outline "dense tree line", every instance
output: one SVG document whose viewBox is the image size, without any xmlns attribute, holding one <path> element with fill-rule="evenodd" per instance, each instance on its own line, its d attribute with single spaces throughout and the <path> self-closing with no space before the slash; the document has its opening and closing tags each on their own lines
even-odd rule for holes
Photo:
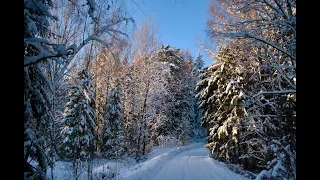
<svg viewBox="0 0 320 180">
<path fill-rule="evenodd" d="M 209 10 L 211 17 L 208 21 L 207 38 L 220 45 L 216 53 L 208 48 L 204 48 L 215 61 L 209 67 L 205 67 L 201 54 L 195 60 L 188 51 L 162 44 L 159 40 L 157 26 L 153 21 L 145 21 L 141 27 L 129 30 L 133 21 L 128 14 L 125 1 L 83 0 L 24 0 L 24 179 L 46 179 L 47 170 L 53 169 L 55 162 L 62 160 L 73 161 L 74 178 L 78 179 L 81 164 L 87 163 L 88 179 L 92 179 L 92 158 L 99 157 L 114 159 L 129 157 L 142 161 L 154 146 L 183 145 L 192 137 L 206 137 L 206 147 L 209 148 L 213 157 L 250 171 L 258 179 L 296 178 L 296 7 L 296 0 L 212 0 Z"/>
<path fill-rule="evenodd" d="M 218 51 L 212 54 L 216 61 L 209 67 L 203 68 L 199 76 L 200 80 L 197 85 L 198 97 L 201 102 L 200 106 L 203 110 L 202 124 L 206 131 L 207 146 L 211 151 L 213 157 L 226 162 L 239 165 L 245 169 L 258 174 L 257 179 L 275 179 L 279 178 L 296 179 L 296 65 L 296 0 L 285 1 L 271 0 L 262 1 L 258 0 L 245 0 L 235 1 L 213 0 L 209 9 L 212 18 L 208 22 L 208 37 L 220 44 Z"/>
</svg>

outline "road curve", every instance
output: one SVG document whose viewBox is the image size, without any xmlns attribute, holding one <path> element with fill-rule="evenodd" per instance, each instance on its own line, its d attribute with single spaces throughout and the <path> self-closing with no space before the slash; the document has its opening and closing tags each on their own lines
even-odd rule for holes
<svg viewBox="0 0 320 180">
<path fill-rule="evenodd" d="M 203 147 L 205 144 L 199 144 L 199 146 L 196 146 L 190 150 L 181 153 L 174 157 L 163 166 L 151 179 L 154 180 L 248 180 L 248 178 L 233 172 L 226 167 L 220 164 L 216 161 L 209 157 L 210 152 L 207 148 Z"/>
</svg>

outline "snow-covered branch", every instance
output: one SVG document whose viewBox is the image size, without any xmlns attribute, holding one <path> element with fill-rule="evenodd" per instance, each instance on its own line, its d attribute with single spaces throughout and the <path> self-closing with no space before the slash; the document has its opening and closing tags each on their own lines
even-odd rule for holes
<svg viewBox="0 0 320 180">
<path fill-rule="evenodd" d="M 296 57 L 292 54 L 286 51 L 286 50 L 272 42 L 260 37 L 254 35 L 247 32 L 243 32 L 237 33 L 233 32 L 229 32 L 227 33 L 216 33 L 223 35 L 227 37 L 242 38 L 250 38 L 264 43 L 271 46 L 276 49 L 284 53 L 290 57 L 291 58 L 295 60 L 296 60 Z"/>
<path fill-rule="evenodd" d="M 272 140 L 272 142 L 280 146 L 286 153 L 288 155 L 294 159 L 295 161 L 296 159 L 296 157 L 291 153 L 277 140 Z"/>
<path fill-rule="evenodd" d="M 59 49 L 55 48 L 58 44 L 51 44 L 47 41 L 43 39 L 39 39 L 33 38 L 25 39 L 25 43 L 28 44 L 33 45 L 37 48 L 38 54 L 39 55 L 33 56 L 29 56 L 24 58 L 24 66 L 28 66 L 36 63 L 40 61 L 46 60 L 52 58 L 60 58 L 58 57 L 66 58 L 64 67 L 61 69 L 63 70 L 60 74 L 64 72 L 66 68 L 77 53 L 87 44 L 91 41 L 92 41 L 96 40 L 104 45 L 108 45 L 108 43 L 104 42 L 100 39 L 98 37 L 104 33 L 114 32 L 115 33 L 123 35 L 127 37 L 127 34 L 118 30 L 111 28 L 111 27 L 120 23 L 124 21 L 128 22 L 132 18 L 121 18 L 116 21 L 112 22 L 112 23 L 101 27 L 96 31 L 83 40 L 79 45 L 80 46 L 72 45 L 66 48 L 65 47 L 64 45 L 59 45 Z M 50 48 L 56 50 L 53 52 L 49 52 L 43 49 L 40 43 L 46 43 L 46 45 Z M 34 43 L 38 43 L 37 47 Z M 60 77 L 61 79 L 61 74 Z"/>
<path fill-rule="evenodd" d="M 284 90 L 280 91 L 269 91 L 261 92 L 251 97 L 254 98 L 261 95 L 266 94 L 285 94 L 292 93 L 296 93 L 296 90 Z"/>
</svg>

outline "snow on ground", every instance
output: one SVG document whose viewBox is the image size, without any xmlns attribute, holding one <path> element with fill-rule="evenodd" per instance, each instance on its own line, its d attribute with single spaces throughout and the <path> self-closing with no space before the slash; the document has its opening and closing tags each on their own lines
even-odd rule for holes
<svg viewBox="0 0 320 180">
<path fill-rule="evenodd" d="M 135 160 L 129 158 L 119 161 L 113 161 L 105 159 L 95 159 L 93 165 L 93 173 L 94 179 L 114 179 L 121 180 L 119 179 L 128 180 L 175 180 L 179 179 L 184 180 L 216 180 L 247 180 L 248 178 L 242 175 L 237 174 L 229 169 L 225 163 L 219 162 L 209 157 L 210 151 L 205 147 L 203 142 L 197 143 L 192 143 L 187 146 L 171 147 L 156 147 L 150 152 L 145 161 L 137 164 Z M 54 171 L 54 179 L 60 180 L 73 179 L 72 168 L 72 162 L 57 162 Z M 84 164 L 79 180 L 86 179 L 87 175 L 85 163 Z M 48 169 L 47 177 L 51 177 L 50 169 Z"/>
<path fill-rule="evenodd" d="M 199 146 L 199 143 L 195 143 L 188 146 L 184 146 L 169 148 L 164 148 L 154 149 L 148 156 L 147 160 L 130 168 L 129 171 L 123 173 L 122 179 L 126 180 L 145 179 L 150 179 L 164 166 L 172 159 L 180 153 L 181 153 L 195 147 L 195 146 Z"/>
<path fill-rule="evenodd" d="M 194 143 L 190 145 L 182 147 L 169 149 L 169 148 L 159 150 L 150 154 L 150 156 L 147 161 L 144 162 L 133 167 L 137 168 L 123 176 L 124 179 L 129 180 L 179 180 L 177 179 L 186 180 L 244 180 L 248 180 L 245 176 L 235 173 L 229 169 L 227 167 L 224 163 L 215 160 L 209 157 L 209 150 L 204 147 L 204 143 Z"/>
<path fill-rule="evenodd" d="M 130 167 L 136 164 L 136 162 L 134 159 L 128 158 L 119 161 L 111 160 L 103 158 L 97 158 L 99 159 L 94 159 L 92 163 L 92 169 L 93 179 L 96 180 L 107 179 L 111 179 L 111 177 L 117 177 L 112 179 L 121 179 L 120 173 L 123 172 L 129 171 Z M 53 170 L 53 179 L 56 180 L 69 180 L 74 179 L 73 174 L 72 162 L 59 161 L 55 163 L 55 166 Z M 79 180 L 87 180 L 87 167 L 88 167 L 86 162 L 82 162 L 82 165 L 80 169 L 81 175 L 80 173 Z M 48 179 L 51 179 L 51 171 L 50 167 L 47 171 L 47 175 Z"/>
</svg>

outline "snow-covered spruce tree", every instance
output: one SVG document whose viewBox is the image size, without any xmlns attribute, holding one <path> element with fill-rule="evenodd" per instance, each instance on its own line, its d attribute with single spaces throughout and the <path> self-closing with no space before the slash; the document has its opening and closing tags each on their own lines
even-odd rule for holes
<svg viewBox="0 0 320 180">
<path fill-rule="evenodd" d="M 46 146 L 48 146 L 49 134 L 45 132 L 50 132 L 49 125 L 53 121 L 51 110 L 51 101 L 52 89 L 49 82 L 47 81 L 47 77 L 44 75 L 43 70 L 39 65 L 35 65 L 24 68 L 25 81 L 24 98 L 24 156 L 24 170 L 26 179 L 30 179 L 35 178 L 44 179 L 46 175 L 46 169 L 51 160 L 48 156 Z M 35 162 L 37 163 L 30 163 Z"/>
<path fill-rule="evenodd" d="M 85 67 L 79 71 L 76 81 L 75 79 L 75 83 L 70 85 L 69 92 L 67 96 L 68 103 L 66 104 L 64 113 L 64 117 L 61 122 L 62 124 L 62 128 L 61 132 L 64 138 L 63 143 L 63 148 L 65 156 L 73 160 L 74 172 L 74 178 L 77 179 L 80 174 L 80 169 L 81 161 L 87 161 L 91 162 L 91 158 L 94 150 L 94 138 L 95 134 L 94 130 L 95 120 L 95 113 L 92 107 L 92 102 L 94 99 L 92 90 L 93 88 L 91 80 L 91 76 Z M 88 175 L 90 176 L 90 172 Z"/>
<path fill-rule="evenodd" d="M 195 96 L 198 102 L 198 106 L 201 112 L 200 116 L 200 120 L 201 126 L 205 128 L 206 132 L 205 135 L 209 134 L 209 127 L 208 129 L 209 124 L 206 123 L 207 115 L 213 112 L 208 109 L 212 106 L 208 106 L 207 96 L 204 95 L 204 91 L 208 85 L 209 80 L 210 76 L 210 72 L 208 71 L 208 67 L 204 67 L 200 69 L 198 73 L 199 73 L 195 89 L 197 94 Z M 206 92 L 206 93 L 208 96 L 209 92 Z M 204 111 L 209 111 L 205 113 L 204 112 Z M 202 96 L 204 97 L 199 97 Z"/>
<path fill-rule="evenodd" d="M 198 128 L 194 128 L 193 130 L 197 137 L 201 137 L 205 136 L 204 129 L 201 125 L 201 121 L 203 112 L 202 113 L 203 109 L 199 108 L 200 102 L 198 98 L 196 98 L 196 94 L 198 93 L 196 88 L 197 83 L 201 80 L 199 75 L 203 72 L 201 70 L 204 66 L 204 62 L 202 59 L 203 56 L 200 54 L 199 53 L 196 59 L 193 64 L 192 77 L 192 83 L 191 87 L 193 87 L 192 92 L 192 97 L 194 97 L 193 101 L 195 102 L 193 104 L 194 108 L 194 115 L 195 113 L 194 122 L 195 120 L 193 127 L 200 127 Z M 202 75 L 201 78 L 203 78 Z"/>
<path fill-rule="evenodd" d="M 198 75 L 199 74 L 199 70 L 203 68 L 204 66 L 204 62 L 202 58 L 204 56 L 200 54 L 199 53 L 195 61 L 194 62 L 194 68 L 193 70 L 195 75 Z"/>
<path fill-rule="evenodd" d="M 199 94 L 197 95 L 201 102 L 200 107 L 204 109 L 203 125 L 207 131 L 207 142 L 206 146 L 211 150 L 212 155 L 220 160 L 232 163 L 240 164 L 239 158 L 242 152 L 239 140 L 240 132 L 242 129 L 243 124 L 242 120 L 245 113 L 242 103 L 244 99 L 244 91 L 243 86 L 244 72 L 237 66 L 236 59 L 241 57 L 233 53 L 242 50 L 237 48 L 234 46 L 228 46 L 220 49 L 219 53 L 215 57 L 216 61 L 208 68 L 208 74 L 206 78 L 198 83 Z M 245 65 L 244 59 L 241 59 Z M 240 62 L 239 58 L 237 61 Z"/>
<path fill-rule="evenodd" d="M 189 52 L 187 51 L 186 50 L 183 54 L 182 69 L 182 73 L 180 77 L 179 78 L 181 82 L 182 86 L 181 93 L 183 96 L 184 102 L 183 102 L 185 107 L 187 108 L 186 113 L 187 111 L 188 120 L 186 121 L 189 121 L 191 127 L 189 136 L 191 137 L 198 138 L 205 134 L 203 134 L 203 129 L 201 126 L 200 120 L 200 116 L 197 99 L 195 97 L 196 93 L 195 89 L 196 83 L 196 77 L 194 73 L 195 68 L 194 65 L 193 58 Z"/>
<path fill-rule="evenodd" d="M 260 75 L 259 69 L 260 65 L 259 60 L 253 57 L 248 56 L 254 48 L 247 48 L 243 45 L 247 42 L 231 41 L 232 43 L 222 48 L 215 56 L 217 60 L 209 67 L 207 72 L 202 74 L 203 80 L 199 82 L 197 89 L 201 92 L 196 96 L 200 97 L 201 102 L 201 106 L 204 110 L 203 124 L 207 130 L 207 145 L 212 151 L 213 156 L 221 160 L 236 164 L 240 164 L 243 168 L 257 173 L 265 168 L 269 157 L 267 152 L 268 142 L 264 139 L 268 138 L 266 131 L 273 126 L 265 121 L 255 121 L 254 119 L 270 116 L 265 113 L 261 116 L 257 115 L 253 115 L 248 112 L 254 109 L 247 106 L 251 104 L 249 95 L 260 81 L 256 76 Z"/>
<path fill-rule="evenodd" d="M 120 91 L 116 83 L 116 87 L 113 88 L 110 93 L 105 115 L 104 130 L 103 139 L 104 145 L 103 147 L 104 155 L 109 158 L 113 158 L 117 159 L 123 156 L 125 152 L 125 141 L 124 143 L 125 138 L 124 121 L 123 114 L 123 110 L 120 98 Z"/>
<path fill-rule="evenodd" d="M 247 113 L 246 122 L 248 122 L 248 132 L 243 136 L 248 138 L 241 141 L 248 146 L 247 153 L 241 158 L 254 160 L 250 164 L 257 162 L 252 168 L 256 171 L 261 171 L 261 175 L 256 178 L 273 178 L 281 177 L 290 179 L 295 177 L 295 153 L 296 131 L 295 119 L 296 67 L 296 0 L 283 1 L 269 0 L 264 1 L 252 0 L 229 1 L 221 0 L 213 0 L 210 9 L 213 19 L 208 22 L 210 29 L 208 32 L 209 36 L 224 42 L 231 39 L 244 39 L 248 40 L 247 46 L 254 49 L 250 55 L 256 58 L 259 65 L 252 76 L 251 80 L 254 80 L 245 88 L 247 89 L 244 107 Z M 280 170 L 278 174 L 275 169 Z M 278 160 L 283 157 L 283 161 Z"/>
<path fill-rule="evenodd" d="M 37 178 L 41 179 L 45 179 L 46 175 L 46 169 L 50 160 L 47 154 L 47 149 L 46 149 L 48 137 L 45 132 L 50 132 L 49 125 L 53 119 L 52 116 L 51 107 L 52 85 L 45 73 L 46 69 L 42 66 L 44 65 L 39 63 L 24 67 L 24 178 L 27 179 Z M 24 3 L 24 49 L 25 47 L 24 56 L 24 62 L 33 57 L 39 54 L 37 39 L 41 40 L 45 40 L 50 36 L 49 23 L 49 19 L 53 17 L 48 10 L 52 6 L 52 2 L 50 0 L 44 1 L 37 0 L 33 1 L 27 0 Z M 43 46 L 42 48 L 47 48 Z"/>
<path fill-rule="evenodd" d="M 207 70 L 203 69 L 199 78 L 201 79 L 197 85 L 198 95 L 201 103 L 200 107 L 204 109 L 203 124 L 207 131 L 207 146 L 211 151 L 213 156 L 221 160 L 236 164 L 240 164 L 246 169 L 256 173 L 262 171 L 258 178 L 265 177 L 287 177 L 289 173 L 284 170 L 288 169 L 295 168 L 295 153 L 292 154 L 290 145 L 294 143 L 290 133 L 295 129 L 294 124 L 289 124 L 294 116 L 294 104 L 295 100 L 294 96 L 289 96 L 281 101 L 278 96 L 266 94 L 262 96 L 254 96 L 258 89 L 267 89 L 276 84 L 269 74 L 270 72 L 265 67 L 261 67 L 259 59 L 247 55 L 255 48 L 248 48 L 236 41 L 232 41 L 232 43 L 223 48 L 215 55 L 216 61 Z M 279 141 L 274 138 L 278 137 L 284 137 Z M 280 146 L 285 151 L 279 152 Z M 285 133 L 289 133 L 288 137 L 285 137 Z M 285 147 L 284 143 L 290 144 Z M 284 119 L 281 124 L 281 117 Z M 269 169 L 268 171 L 263 169 Z"/>
</svg>

